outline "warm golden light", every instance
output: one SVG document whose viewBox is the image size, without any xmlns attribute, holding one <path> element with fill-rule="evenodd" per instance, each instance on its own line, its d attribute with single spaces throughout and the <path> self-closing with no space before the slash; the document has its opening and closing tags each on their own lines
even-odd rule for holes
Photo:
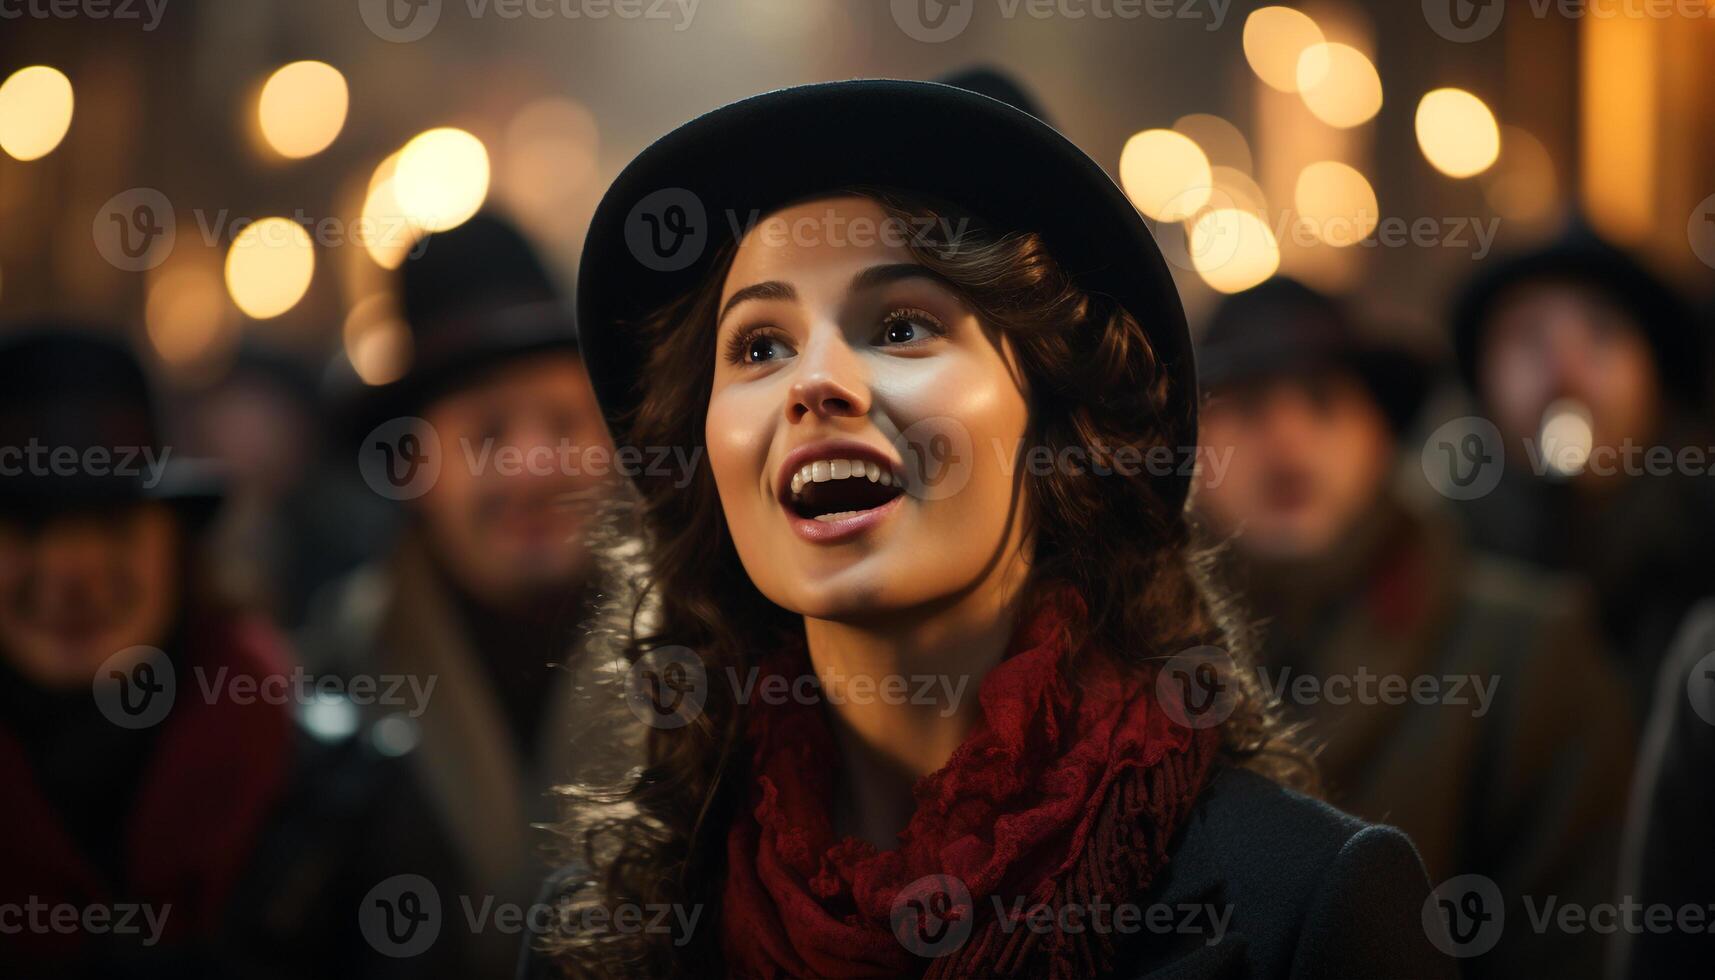
<svg viewBox="0 0 1715 980">
<path fill-rule="evenodd" d="M 596 120 L 590 110 L 566 98 L 546 98 L 528 104 L 508 123 L 504 134 L 497 183 L 520 212 L 540 214 L 545 218 L 573 217 L 567 204 L 582 192 L 596 174 L 598 141 Z"/>
<path fill-rule="evenodd" d="M 314 253 L 310 237 L 304 227 L 286 218 L 272 216 L 244 227 L 231 245 L 225 262 L 225 282 L 234 303 L 246 314 L 257 319 L 266 319 L 285 313 L 299 301 L 308 289 L 314 271 Z"/>
<path fill-rule="evenodd" d="M 402 376 L 409 364 L 412 350 L 410 331 L 394 312 L 389 298 L 384 294 L 366 298 L 353 306 L 343 325 L 343 345 L 348 360 L 362 381 L 370 385 L 388 384 Z"/>
<path fill-rule="evenodd" d="M 1190 139 L 1204 152 L 1212 166 L 1225 166 L 1249 174 L 1252 168 L 1252 157 L 1248 142 L 1236 126 L 1222 117 L 1210 114 L 1198 113 L 1184 116 L 1175 122 L 1172 128 Z"/>
<path fill-rule="evenodd" d="M 74 109 L 73 88 L 68 78 L 59 70 L 46 66 L 38 65 L 20 69 L 0 84 L 0 149 L 21 162 L 35 160 L 53 151 L 61 142 L 69 129 Z"/>
<path fill-rule="evenodd" d="M 1167 130 L 1154 129 L 1137 133 L 1128 140 L 1121 154 L 1120 165 L 1121 185 L 1141 213 L 1158 220 L 1177 221 L 1190 217 L 1209 200 L 1212 181 L 1210 164 L 1202 150 L 1183 134 Z"/>
<path fill-rule="evenodd" d="M 370 180 L 361 211 L 359 228 L 365 250 L 378 265 L 389 270 L 398 268 L 415 242 L 421 237 L 423 230 L 412 221 L 395 195 L 395 180 L 400 154 L 396 153 L 384 159 L 376 168 Z"/>
<path fill-rule="evenodd" d="M 1192 222 L 1188 235 L 1191 260 L 1196 271 L 1211 288 L 1223 293 L 1236 293 L 1265 281 L 1279 268 L 1280 255 L 1278 244 L 1273 234 L 1259 215 L 1236 209 L 1216 209 L 1205 213 Z"/>
<path fill-rule="evenodd" d="M 236 338 L 236 324 L 219 276 L 211 267 L 183 266 L 166 270 L 149 287 L 145 308 L 145 322 L 150 341 L 163 362 L 176 367 L 194 365 L 229 346 Z"/>
<path fill-rule="evenodd" d="M 464 130 L 444 127 L 427 131 L 411 139 L 401 151 L 393 179 L 393 194 L 406 215 L 418 226 L 428 231 L 443 231 L 458 226 L 475 214 L 486 198 L 490 177 L 490 166 L 487 151 L 479 139 Z"/>
<path fill-rule="evenodd" d="M 1691 26 L 1638 16 L 1590 16 L 1580 24 L 1579 119 L 1579 186 L 1582 209 L 1598 231 L 1623 243 L 1643 244 L 1660 228 L 1662 167 L 1666 146 L 1684 124 L 1694 131 L 1707 124 L 1681 123 L 1670 110 L 1662 109 L 1662 93 L 1676 84 L 1664 63 L 1664 31 L 1696 35 Z M 1675 119 L 1664 135 L 1661 119 Z M 1696 43 L 1707 44 L 1706 33 Z"/>
<path fill-rule="evenodd" d="M 1298 71 L 1301 57 L 1305 50 L 1325 42 L 1321 30 L 1310 17 L 1295 9 L 1281 6 L 1267 6 L 1252 12 L 1246 20 L 1243 30 L 1243 46 L 1246 58 L 1258 78 L 1271 87 L 1284 92 L 1294 92 L 1299 90 Z"/>
<path fill-rule="evenodd" d="M 1383 93 L 1379 75 L 1373 63 L 1359 50 L 1346 44 L 1324 43 L 1313 45 L 1303 51 L 1296 67 L 1296 75 L 1300 94 L 1308 110 L 1321 121 L 1338 128 L 1348 128 L 1362 124 L 1375 116 L 1383 104 Z"/>
<path fill-rule="evenodd" d="M 1363 240 L 1376 228 L 1378 220 L 1378 201 L 1372 186 L 1362 173 L 1347 164 L 1335 161 L 1320 161 L 1303 168 L 1297 181 L 1294 200 L 1300 219 L 1320 241 L 1335 247 L 1347 247 Z"/>
<path fill-rule="evenodd" d="M 1260 214 L 1266 213 L 1268 200 L 1259 185 L 1248 174 L 1228 166 L 1216 166 L 1212 168 L 1213 190 L 1210 200 L 1210 208 L 1234 208 Z"/>
<path fill-rule="evenodd" d="M 339 134 L 347 117 L 349 94 L 346 80 L 337 69 L 320 61 L 299 61 L 285 65 L 274 72 L 263 85 L 257 103 L 257 119 L 261 134 L 268 145 L 282 156 L 295 159 L 314 155 L 329 146 Z"/>
<path fill-rule="evenodd" d="M 1415 125 L 1418 142 L 1426 158 L 1438 171 L 1455 178 L 1467 178 L 1487 170 L 1497 160 L 1500 150 L 1500 136 L 1495 117 L 1481 99 L 1469 92 L 1454 88 L 1432 90 L 1422 98 L 1417 109 Z"/>
<path fill-rule="evenodd" d="M 1504 218 L 1524 222 L 1546 221 L 1555 214 L 1559 198 L 1557 171 L 1548 149 L 1530 132 L 1516 126 L 1502 126 L 1501 131 L 1501 151 L 1497 166 L 1485 176 L 1484 195 L 1492 208 Z"/>
</svg>

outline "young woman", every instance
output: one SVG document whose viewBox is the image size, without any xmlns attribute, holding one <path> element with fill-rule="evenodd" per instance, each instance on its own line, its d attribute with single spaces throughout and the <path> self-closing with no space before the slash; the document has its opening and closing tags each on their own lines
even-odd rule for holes
<svg viewBox="0 0 1715 980">
<path fill-rule="evenodd" d="M 616 632 L 651 728 L 645 768 L 616 796 L 574 792 L 574 866 L 557 882 L 560 928 L 534 946 L 542 975 L 814 977 L 964 976 L 1437 976 L 1449 974 L 1422 924 L 1428 885 L 1410 842 L 1280 786 L 1308 780 L 1301 753 L 1270 714 L 1236 647 L 1241 635 L 1202 581 L 1186 516 L 1197 394 L 1184 317 L 1169 274 L 1141 218 L 1097 165 L 1042 122 L 997 101 L 936 83 L 852 81 L 790 89 L 739 102 L 691 122 L 650 147 L 621 174 L 598 209 L 585 250 L 579 301 L 585 355 L 617 445 L 632 447 L 646 564 Z M 693 460 L 687 474 L 649 463 L 664 457 Z"/>
</svg>

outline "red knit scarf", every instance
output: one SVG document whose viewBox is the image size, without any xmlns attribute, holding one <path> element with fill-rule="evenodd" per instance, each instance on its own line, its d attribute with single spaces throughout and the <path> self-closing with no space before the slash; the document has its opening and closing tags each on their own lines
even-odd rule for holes
<svg viewBox="0 0 1715 980">
<path fill-rule="evenodd" d="M 1008 656 L 981 681 L 981 718 L 944 767 L 920 780 L 914 788 L 917 807 L 894 849 L 882 851 L 859 839 L 835 837 L 831 817 L 839 754 L 822 705 L 792 700 L 748 706 L 747 734 L 753 754 L 750 811 L 737 816 L 730 833 L 722 918 L 723 945 L 730 972 L 741 977 L 1065 977 L 1102 975 L 1113 968 L 1115 936 L 1091 929 L 1040 931 L 1017 921 L 1015 910 L 1069 912 L 1133 900 L 1144 893 L 1166 860 L 1166 847 L 1208 778 L 1219 741 L 1218 727 L 1194 731 L 1175 724 L 1154 698 L 1154 668 L 1123 667 L 1094 649 L 1076 658 L 1076 680 L 1069 680 L 1064 626 L 1076 615 L 1047 602 L 1017 632 Z M 762 670 L 792 679 L 811 669 L 802 647 L 770 658 Z"/>
</svg>

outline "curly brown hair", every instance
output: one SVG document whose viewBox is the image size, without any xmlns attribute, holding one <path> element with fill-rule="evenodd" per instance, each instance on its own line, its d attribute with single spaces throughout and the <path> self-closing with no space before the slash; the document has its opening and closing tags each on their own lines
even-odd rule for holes
<svg viewBox="0 0 1715 980">
<path fill-rule="evenodd" d="M 1183 455 L 1171 408 L 1196 392 L 1176 390 L 1150 343 L 1148 328 L 1111 298 L 1083 291 L 1035 233 L 996 233 L 952 210 L 884 190 L 854 189 L 909 226 L 959 230 L 908 245 L 918 261 L 956 287 L 984 321 L 1008 337 L 1031 396 L 1025 447 L 1073 448 L 1110 475 L 1076 474 L 1059 467 L 1022 476 L 1034 548 L 1026 607 L 1050 587 L 1073 586 L 1088 608 L 1071 646 L 1104 650 L 1141 667 L 1192 647 L 1213 645 L 1228 650 L 1233 667 L 1226 680 L 1237 701 L 1222 730 L 1222 762 L 1262 771 L 1281 782 L 1315 792 L 1315 770 L 1295 731 L 1283 723 L 1250 668 L 1251 630 L 1211 580 L 1211 555 L 1166 478 L 1116 464 L 1116 451 Z M 638 476 L 629 514 L 647 559 L 624 603 L 614 641 L 626 665 L 662 646 L 688 646 L 706 665 L 709 687 L 702 712 L 686 727 L 648 732 L 645 765 L 618 787 L 567 787 L 568 818 L 560 828 L 580 873 L 562 889 L 561 928 L 542 948 L 568 976 L 697 976 L 719 971 L 718 921 L 727 831 L 746 784 L 741 705 L 728 679 L 745 675 L 758 652 L 802 636 L 803 618 L 773 604 L 749 581 L 729 534 L 711 472 L 700 452 L 690 474 Z M 728 243 L 703 285 L 637 325 L 648 352 L 643 398 L 627 425 L 638 446 L 702 447 L 716 351 L 717 305 L 735 247 Z M 703 927 L 677 945 L 658 935 L 580 934 L 569 922 L 579 908 L 624 904 L 701 908 Z M 634 533 L 609 529 L 618 543 Z"/>
</svg>

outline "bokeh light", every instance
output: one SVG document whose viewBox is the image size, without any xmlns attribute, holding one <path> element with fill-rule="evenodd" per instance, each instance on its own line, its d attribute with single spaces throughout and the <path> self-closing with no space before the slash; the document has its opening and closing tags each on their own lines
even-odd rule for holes
<svg viewBox="0 0 1715 980">
<path fill-rule="evenodd" d="M 257 120 L 261 134 L 269 147 L 286 158 L 297 159 L 314 155 L 329 146 L 342 130 L 348 113 L 349 94 L 345 77 L 332 66 L 320 61 L 299 61 L 285 65 L 274 72 L 263 85 L 257 101 Z"/>
<path fill-rule="evenodd" d="M 1361 51 L 1349 45 L 1337 43 L 1314 44 L 1302 52 L 1296 70 L 1300 95 L 1309 111 L 1321 121 L 1337 128 L 1350 128 L 1368 121 L 1378 113 L 1383 103 L 1382 85 L 1376 67 Z"/>
<path fill-rule="evenodd" d="M 74 111 L 74 97 L 71 82 L 63 73 L 52 67 L 37 65 L 19 69 L 0 84 L 0 149 L 19 161 L 31 161 L 47 155 L 59 145 L 69 129 Z"/>
<path fill-rule="evenodd" d="M 498 182 L 516 211 L 525 214 L 561 212 L 590 183 L 596 174 L 598 143 L 596 119 L 587 108 L 571 100 L 557 97 L 538 100 L 522 108 L 505 128 Z"/>
<path fill-rule="evenodd" d="M 396 269 L 404 260 L 413 244 L 422 236 L 423 229 L 414 223 L 395 195 L 395 182 L 400 153 L 393 153 L 378 164 L 370 180 L 361 209 L 359 227 L 366 251 L 376 264 L 387 270 Z"/>
<path fill-rule="evenodd" d="M 1299 216 L 1319 241 L 1335 247 L 1347 247 L 1363 240 L 1377 227 L 1379 207 L 1376 195 L 1369 181 L 1355 168 L 1337 161 L 1318 161 L 1307 166 L 1301 171 L 1296 184 L 1294 199 Z"/>
<path fill-rule="evenodd" d="M 1144 214 L 1157 220 L 1180 221 L 1190 217 L 1209 200 L 1212 181 L 1210 164 L 1202 150 L 1185 135 L 1168 130 L 1154 129 L 1135 134 L 1126 143 L 1120 158 L 1121 185 L 1135 206 Z"/>
<path fill-rule="evenodd" d="M 1247 17 L 1243 30 L 1243 47 L 1246 58 L 1252 69 L 1265 84 L 1282 92 L 1295 92 L 1299 89 L 1298 70 L 1302 54 L 1308 49 L 1325 42 L 1321 30 L 1309 16 L 1295 9 L 1282 6 L 1261 7 Z"/>
<path fill-rule="evenodd" d="M 145 307 L 145 324 L 150 341 L 161 360 L 171 367 L 180 368 L 194 366 L 229 349 L 236 341 L 236 322 L 219 274 L 213 268 L 195 265 L 182 265 L 165 269 L 149 286 Z"/>
<path fill-rule="evenodd" d="M 1184 116 L 1175 122 L 1172 128 L 1192 140 L 1204 153 L 1212 166 L 1224 166 L 1249 174 L 1252 169 L 1253 162 L 1250 148 L 1243 134 L 1233 123 L 1217 115 L 1198 113 Z"/>
<path fill-rule="evenodd" d="M 408 329 L 396 312 L 388 294 L 376 294 L 355 304 L 346 317 L 343 328 L 343 344 L 346 357 L 361 380 L 370 385 L 388 384 L 402 376 L 409 364 L 412 351 L 411 336 Z"/>
<path fill-rule="evenodd" d="M 1588 463 L 1593 447 L 1594 438 L 1592 418 L 1588 408 L 1575 399 L 1559 399 L 1549 404 L 1543 414 L 1538 441 L 1544 460 L 1552 471 L 1561 477 L 1570 477 L 1582 472 Z"/>
<path fill-rule="evenodd" d="M 424 132 L 410 140 L 400 152 L 392 183 L 392 194 L 411 221 L 426 231 L 444 231 L 462 224 L 478 211 L 486 197 L 490 179 L 490 164 L 486 149 L 477 137 L 461 129 L 444 127 Z"/>
<path fill-rule="evenodd" d="M 1210 199 L 1210 206 L 1214 208 L 1230 207 L 1261 214 L 1267 211 L 1267 199 L 1261 188 L 1249 174 L 1227 166 L 1216 166 L 1211 169 L 1213 189 Z"/>
<path fill-rule="evenodd" d="M 246 226 L 237 236 L 228 251 L 225 266 L 225 282 L 234 303 L 248 316 L 261 320 L 276 317 L 291 309 L 302 298 L 309 286 L 314 271 L 314 251 L 308 232 L 298 223 L 282 217 L 269 217 Z"/>
<path fill-rule="evenodd" d="M 1211 288 L 1223 293 L 1235 293 L 1259 284 L 1272 276 L 1279 266 L 1280 252 L 1275 236 L 1259 215 L 1234 208 L 1209 210 L 1191 223 L 1188 233 L 1190 257 L 1196 271 Z"/>
<path fill-rule="evenodd" d="M 1425 94 L 1417 107 L 1415 122 L 1417 139 L 1424 156 L 1438 171 L 1455 178 L 1467 178 L 1483 172 L 1495 163 L 1500 151 L 1500 133 L 1495 117 L 1481 99 L 1469 92 L 1455 88 L 1440 88 Z"/>
<path fill-rule="evenodd" d="M 1544 144 L 1527 130 L 1511 125 L 1501 127 L 1501 150 L 1497 166 L 1485 173 L 1484 195 L 1491 207 L 1503 218 L 1523 222 L 1541 222 L 1555 216 L 1559 199 L 1559 183 L 1554 161 Z"/>
</svg>

